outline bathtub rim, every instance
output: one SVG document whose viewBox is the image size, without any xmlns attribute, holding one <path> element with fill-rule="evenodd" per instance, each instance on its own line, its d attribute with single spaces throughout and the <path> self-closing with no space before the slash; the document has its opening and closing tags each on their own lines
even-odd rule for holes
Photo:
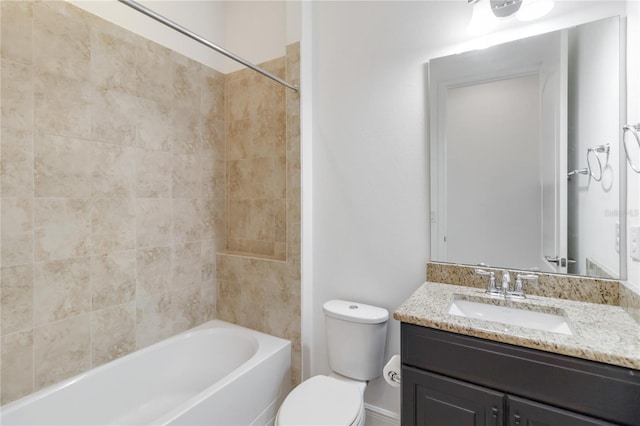
<svg viewBox="0 0 640 426">
<path fill-rule="evenodd" d="M 247 360 L 200 392 L 166 412 L 154 420 L 154 424 L 164 425 L 179 416 L 188 408 L 201 402 L 213 393 L 239 376 L 259 366 L 261 360 L 266 359 L 287 348 L 291 349 L 291 341 L 242 326 L 221 320 L 214 319 L 150 345 L 66 379 L 24 396 L 16 400 L 0 406 L 0 424 L 4 423 L 4 416 L 22 408 L 34 402 L 84 379 L 89 379 L 105 370 L 116 368 L 121 364 L 126 362 L 133 357 L 138 357 L 178 341 L 183 340 L 194 334 L 209 330 L 219 330 L 232 331 L 251 338 L 257 345 L 255 353 Z"/>
</svg>

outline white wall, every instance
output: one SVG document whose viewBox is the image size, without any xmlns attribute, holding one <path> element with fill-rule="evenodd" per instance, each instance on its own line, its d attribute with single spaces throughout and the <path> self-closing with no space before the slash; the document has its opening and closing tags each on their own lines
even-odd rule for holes
<svg viewBox="0 0 640 426">
<path fill-rule="evenodd" d="M 424 1 L 420 2 L 360 2 L 316 2 L 305 5 L 303 27 L 312 26 L 302 45 L 303 147 L 303 317 L 312 324 L 303 324 L 314 334 L 304 342 L 306 371 L 312 374 L 328 372 L 321 304 L 333 298 L 353 299 L 393 310 L 424 281 L 424 263 L 429 259 L 427 122 L 424 63 L 430 58 L 459 51 L 467 40 L 466 27 L 471 11 L 465 2 Z M 511 27 L 500 34 L 502 40 L 553 30 L 625 12 L 626 5 L 616 2 L 568 1 L 557 4 L 557 15 L 528 27 Z M 379 379 L 368 386 L 366 403 L 399 414 L 399 390 L 386 385 Z M 391 320 L 386 357 L 399 352 L 399 323 Z M 311 100 L 303 100 L 307 93 L 313 93 Z M 313 310 L 311 319 L 307 307 Z"/>
</svg>

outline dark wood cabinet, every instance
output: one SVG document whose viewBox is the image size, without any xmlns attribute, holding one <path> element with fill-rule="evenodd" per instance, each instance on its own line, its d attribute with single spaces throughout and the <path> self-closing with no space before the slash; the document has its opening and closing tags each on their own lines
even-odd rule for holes
<svg viewBox="0 0 640 426">
<path fill-rule="evenodd" d="M 404 370 L 402 380 L 407 382 L 412 394 L 415 403 L 412 411 L 415 413 L 415 425 L 426 426 L 494 426 L 503 425 L 504 421 L 504 394 L 481 387 L 455 380 L 444 376 L 409 368 Z"/>
<path fill-rule="evenodd" d="M 640 426 L 640 371 L 486 340 L 403 323 L 401 339 L 402 351 L 402 426 L 588 426 L 619 425 Z"/>
</svg>

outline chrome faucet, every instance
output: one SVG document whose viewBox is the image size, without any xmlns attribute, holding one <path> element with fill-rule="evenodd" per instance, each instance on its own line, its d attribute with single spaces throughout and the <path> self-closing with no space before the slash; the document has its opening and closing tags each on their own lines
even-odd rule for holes
<svg viewBox="0 0 640 426">
<path fill-rule="evenodd" d="M 511 275 L 508 270 L 502 270 L 502 281 L 499 288 L 497 284 L 494 272 L 478 268 L 474 270 L 477 275 L 489 276 L 486 292 L 491 295 L 504 297 L 505 299 L 510 298 L 526 298 L 523 288 L 523 280 L 537 280 L 539 275 L 517 273 L 515 282 L 512 287 Z"/>
<path fill-rule="evenodd" d="M 507 297 L 511 290 L 511 280 L 510 273 L 508 270 L 504 270 L 502 274 L 502 282 L 501 286 L 502 290 L 502 293 L 505 298 Z"/>
</svg>

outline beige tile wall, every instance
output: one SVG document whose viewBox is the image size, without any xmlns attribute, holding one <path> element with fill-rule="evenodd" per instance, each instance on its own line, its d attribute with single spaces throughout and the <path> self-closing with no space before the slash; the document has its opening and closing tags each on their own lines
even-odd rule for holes
<svg viewBox="0 0 640 426">
<path fill-rule="evenodd" d="M 226 111 L 227 165 L 227 249 L 231 251 L 268 256 L 280 260 L 286 260 L 286 160 L 287 149 L 286 134 L 286 88 L 249 69 L 245 69 L 226 75 L 227 106 Z M 284 79 L 286 66 L 285 56 L 259 65 L 264 69 Z"/>
<path fill-rule="evenodd" d="M 240 111 L 251 111 L 250 115 L 258 117 L 263 126 L 278 124 L 281 128 L 264 133 L 251 133 L 250 141 L 241 142 L 248 147 L 228 156 L 229 190 L 229 205 L 245 203 L 246 210 L 239 209 L 241 216 L 234 221 L 231 215 L 240 214 L 229 209 L 229 223 L 228 232 L 231 249 L 249 251 L 243 255 L 233 251 L 217 254 L 217 318 L 229 321 L 288 339 L 292 340 L 292 385 L 299 383 L 301 378 L 300 279 L 300 111 L 299 94 L 283 88 L 268 80 L 260 80 L 242 71 L 230 76 L 227 84 L 228 94 L 228 110 L 233 111 L 238 105 L 234 96 L 244 97 Z M 264 64 L 294 84 L 299 85 L 300 45 L 296 43 L 287 47 L 286 57 Z M 255 228 L 250 224 L 257 223 L 271 230 L 267 243 L 274 243 L 275 251 L 261 255 L 261 250 L 255 250 L 256 254 L 250 254 L 255 247 L 252 239 L 260 234 L 242 240 L 239 246 L 234 246 L 231 236 L 236 230 L 234 226 L 247 230 L 248 235 L 260 227 Z M 274 158 L 285 157 L 277 161 L 283 169 L 270 172 L 274 180 L 251 169 L 251 155 L 265 156 Z M 283 197 L 266 200 L 282 207 L 272 212 L 253 208 L 252 199 L 233 199 L 241 194 L 264 194 L 264 192 Z M 259 179 L 268 180 L 254 187 L 252 183 L 245 185 L 241 179 L 233 180 L 233 169 L 239 163 L 238 170 L 242 170 L 242 164 L 247 166 L 246 176 L 258 173 Z M 228 152 L 237 149 L 236 129 L 226 124 L 229 132 L 227 136 Z M 265 99 L 272 97 L 282 102 L 282 107 L 268 108 Z M 246 87 L 251 89 L 244 94 L 229 95 L 245 84 L 238 81 L 247 81 Z M 264 136 L 264 143 L 272 147 L 270 151 L 260 151 Z M 235 159 L 236 155 L 244 155 L 245 159 Z M 267 124 L 271 118 L 276 121 Z M 269 192 L 272 187 L 278 191 Z"/>
<path fill-rule="evenodd" d="M 6 402 L 170 336 L 215 316 L 215 253 L 225 248 L 225 98 L 224 75 L 88 14 L 64 2 L 1 1 L 1 140 L 0 357 L 1 403 Z"/>
</svg>

